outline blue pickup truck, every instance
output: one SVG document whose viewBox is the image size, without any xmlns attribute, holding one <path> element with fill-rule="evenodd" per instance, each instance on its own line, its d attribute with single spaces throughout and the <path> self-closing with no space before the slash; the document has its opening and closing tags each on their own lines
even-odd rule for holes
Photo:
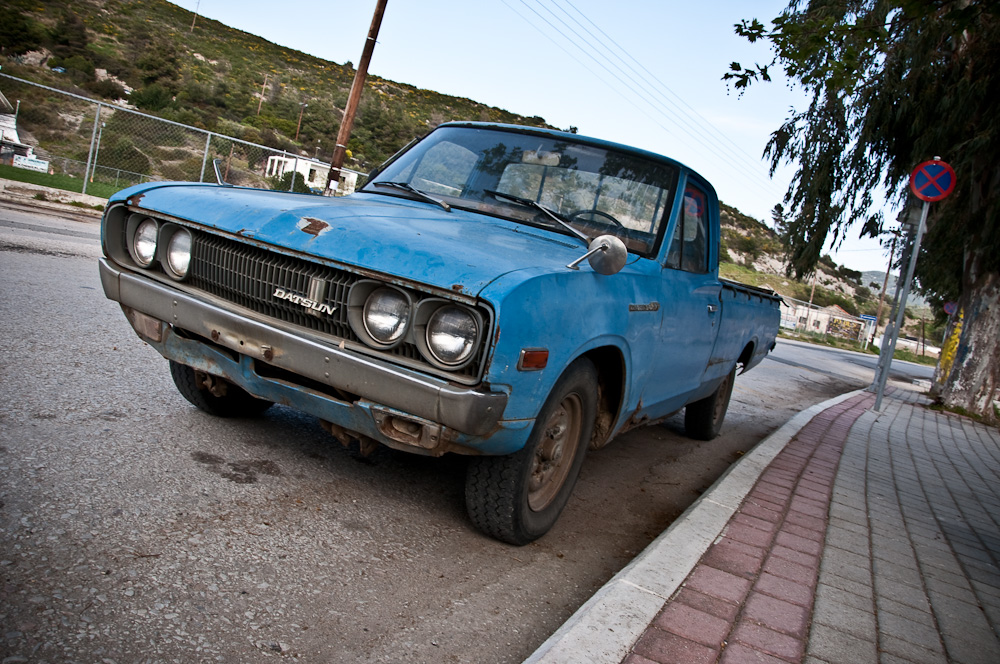
<svg viewBox="0 0 1000 664">
<path fill-rule="evenodd" d="M 779 298 L 770 292 L 718 279 L 719 205 L 713 186 L 685 166 L 660 155 L 569 133 L 517 126 L 461 122 L 441 125 L 376 169 L 357 193 L 338 199 L 204 183 L 152 182 L 125 189 L 111 198 L 102 221 L 101 279 L 107 297 L 118 302 L 138 335 L 167 359 L 176 388 L 194 406 L 218 416 L 252 416 L 278 403 L 312 414 L 343 444 L 367 453 L 381 445 L 423 455 L 467 454 L 466 503 L 471 522 L 488 535 L 520 546 L 549 531 L 570 496 L 586 452 L 601 447 L 623 432 L 685 410 L 685 431 L 695 439 L 713 439 L 722 427 L 737 369 L 750 370 L 773 348 L 779 321 Z"/>
</svg>

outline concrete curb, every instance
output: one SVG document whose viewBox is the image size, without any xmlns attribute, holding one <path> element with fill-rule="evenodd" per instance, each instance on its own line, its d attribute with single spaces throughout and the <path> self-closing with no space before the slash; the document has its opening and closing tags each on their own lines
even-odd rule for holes
<svg viewBox="0 0 1000 664">
<path fill-rule="evenodd" d="M 863 392 L 856 390 L 815 405 L 797 414 L 732 466 L 664 532 L 630 563 L 603 586 L 527 659 L 523 664 L 574 664 L 585 661 L 594 664 L 619 664 L 669 599 L 677 590 L 711 545 L 720 535 L 764 470 L 802 428 L 819 413 Z"/>
</svg>

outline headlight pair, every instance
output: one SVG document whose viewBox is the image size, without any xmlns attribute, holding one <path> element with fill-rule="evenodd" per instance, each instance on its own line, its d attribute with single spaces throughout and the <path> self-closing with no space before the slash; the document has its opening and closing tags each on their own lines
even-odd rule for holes
<svg viewBox="0 0 1000 664">
<path fill-rule="evenodd" d="M 466 366 L 475 355 L 483 326 L 483 318 L 474 309 L 439 298 L 424 298 L 416 301 L 408 291 L 379 282 L 364 280 L 353 285 L 349 298 L 348 317 L 355 334 L 370 347 L 386 350 L 393 348 L 408 339 L 412 341 L 426 361 L 441 369 L 454 370 Z"/>
<path fill-rule="evenodd" d="M 190 264 L 192 244 L 192 236 L 190 231 L 174 224 L 159 222 L 152 218 L 134 213 L 128 220 L 126 228 L 126 243 L 130 257 L 140 268 L 150 268 L 158 258 L 165 273 L 178 281 L 186 278 Z"/>
</svg>

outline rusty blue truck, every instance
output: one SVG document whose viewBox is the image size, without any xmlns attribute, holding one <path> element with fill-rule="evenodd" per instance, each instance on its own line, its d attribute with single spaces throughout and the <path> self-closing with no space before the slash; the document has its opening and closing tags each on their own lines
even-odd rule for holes
<svg viewBox="0 0 1000 664">
<path fill-rule="evenodd" d="M 720 213 L 716 192 L 704 178 L 680 163 L 651 152 L 560 131 L 488 123 L 456 122 L 440 125 L 374 170 L 357 193 L 334 198 L 208 183 L 150 182 L 126 189 L 111 197 L 102 221 L 101 279 L 106 296 L 119 304 L 138 336 L 166 358 L 177 390 L 196 407 L 219 416 L 252 417 L 276 403 L 315 415 L 340 443 L 365 453 L 382 446 L 424 455 L 467 454 L 466 505 L 471 522 L 485 534 L 519 546 L 541 537 L 553 526 L 569 498 L 587 450 L 600 448 L 628 429 L 662 420 L 684 409 L 686 434 L 705 441 L 719 435 L 737 371 L 755 367 L 775 345 L 780 300 L 775 293 L 719 279 Z"/>
</svg>

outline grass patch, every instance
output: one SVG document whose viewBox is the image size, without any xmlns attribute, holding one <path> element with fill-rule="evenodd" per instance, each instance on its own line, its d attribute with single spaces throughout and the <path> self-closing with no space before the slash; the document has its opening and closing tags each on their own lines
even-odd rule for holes
<svg viewBox="0 0 1000 664">
<path fill-rule="evenodd" d="M 54 174 L 42 173 L 0 164 L 0 178 L 48 187 L 82 194 L 83 184 L 83 179 L 64 174 Z M 87 194 L 107 199 L 122 187 L 96 181 L 88 184 Z"/>
<path fill-rule="evenodd" d="M 868 349 L 864 348 L 860 342 L 818 333 L 795 333 L 780 329 L 778 337 L 792 339 L 804 342 L 874 355 L 879 355 L 879 348 L 873 344 L 869 344 Z M 897 360 L 906 361 L 929 366 L 937 366 L 937 358 L 920 355 L 909 350 L 896 348 L 893 358 Z"/>
<path fill-rule="evenodd" d="M 968 418 L 987 426 L 1000 428 L 1000 409 L 994 403 L 993 408 L 994 418 L 992 422 L 985 417 L 975 413 L 972 413 L 961 407 L 955 406 L 949 406 L 936 402 L 926 406 L 929 409 L 938 412 L 944 412 Z"/>
<path fill-rule="evenodd" d="M 908 350 L 902 349 L 897 349 L 894 354 L 894 359 L 897 359 L 930 366 L 937 366 L 937 358 L 918 354 Z"/>
</svg>

